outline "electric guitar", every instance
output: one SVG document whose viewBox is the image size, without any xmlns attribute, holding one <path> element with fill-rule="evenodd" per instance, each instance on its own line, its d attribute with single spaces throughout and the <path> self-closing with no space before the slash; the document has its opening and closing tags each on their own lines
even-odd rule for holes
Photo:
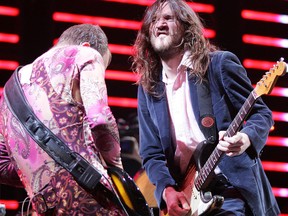
<svg viewBox="0 0 288 216">
<path fill-rule="evenodd" d="M 209 183 L 211 182 L 211 178 L 214 174 L 214 170 L 220 161 L 221 157 L 225 154 L 220 149 L 214 148 L 211 154 L 202 167 L 200 165 L 200 161 L 196 160 L 192 160 L 193 162 L 189 164 L 189 166 L 186 173 L 185 178 L 180 185 L 180 191 L 183 191 L 189 199 L 191 210 L 188 215 L 191 216 L 196 216 L 200 215 L 203 216 L 211 212 L 216 209 L 220 209 L 223 204 L 224 200 L 223 196 L 216 195 L 212 195 L 208 188 Z M 288 72 L 288 68 L 287 68 L 283 58 L 281 58 L 274 67 L 269 70 L 262 78 L 257 84 L 246 100 L 224 135 L 230 137 L 237 133 L 251 109 L 254 104 L 259 97 L 264 94 L 270 94 L 279 76 L 283 76 L 284 74 Z M 206 142 L 204 142 L 196 148 L 198 152 L 203 152 L 203 148 L 205 148 L 208 146 Z"/>
</svg>

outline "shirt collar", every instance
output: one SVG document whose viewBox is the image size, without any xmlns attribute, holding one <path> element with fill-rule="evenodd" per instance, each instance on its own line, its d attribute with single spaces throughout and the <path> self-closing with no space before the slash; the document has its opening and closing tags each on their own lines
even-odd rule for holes
<svg viewBox="0 0 288 216">
<path fill-rule="evenodd" d="M 190 58 L 189 58 L 191 54 L 191 52 L 190 51 L 186 51 L 183 56 L 181 61 L 178 67 L 177 68 L 177 73 L 184 72 L 184 71 L 186 72 L 188 68 L 193 68 L 193 66 Z M 163 69 L 162 70 L 162 81 L 166 84 L 172 83 L 175 81 L 173 80 L 168 79 Z"/>
<path fill-rule="evenodd" d="M 190 51 L 186 51 L 183 56 L 181 61 L 177 69 L 177 71 L 181 71 L 181 69 L 193 68 L 191 60 L 189 57 L 190 57 L 191 53 Z"/>
</svg>

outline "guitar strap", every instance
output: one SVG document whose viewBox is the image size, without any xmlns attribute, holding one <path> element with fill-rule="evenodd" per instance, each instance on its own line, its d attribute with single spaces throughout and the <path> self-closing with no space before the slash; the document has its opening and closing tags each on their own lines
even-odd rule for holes
<svg viewBox="0 0 288 216">
<path fill-rule="evenodd" d="M 101 193 L 102 197 L 106 197 L 125 210 L 118 196 L 103 185 L 100 181 L 102 175 L 84 158 L 79 154 L 73 151 L 47 127 L 41 122 L 32 110 L 23 93 L 19 79 L 18 74 L 19 67 L 18 67 L 4 86 L 4 93 L 7 104 L 9 108 L 16 118 L 20 121 L 31 137 L 47 154 L 70 173 L 81 187 L 82 187 L 89 193 L 96 197 Z"/>
<path fill-rule="evenodd" d="M 209 84 L 208 79 L 207 80 L 203 80 L 202 82 L 197 83 L 197 90 L 198 102 L 200 114 L 200 128 L 204 135 L 207 141 L 210 142 L 214 143 L 218 138 L 218 133 L 217 135 L 215 116 L 214 118 L 213 111 L 212 102 Z"/>
<path fill-rule="evenodd" d="M 216 123 L 215 118 L 213 114 L 212 100 L 211 97 L 210 88 L 209 84 L 208 79 L 204 79 L 202 82 L 198 82 L 196 85 L 197 91 L 198 103 L 200 115 L 200 126 L 199 124 L 200 129 L 204 135 L 205 139 L 201 144 L 199 148 L 196 148 L 194 155 L 194 160 L 195 160 L 199 170 L 201 169 L 201 168 L 206 162 L 208 158 L 214 149 L 215 148 L 215 144 L 218 139 L 218 134 L 216 128 Z"/>
</svg>

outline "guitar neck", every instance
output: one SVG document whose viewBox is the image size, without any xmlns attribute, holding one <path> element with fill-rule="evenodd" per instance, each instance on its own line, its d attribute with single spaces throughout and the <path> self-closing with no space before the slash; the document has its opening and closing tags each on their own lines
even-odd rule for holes
<svg viewBox="0 0 288 216">
<path fill-rule="evenodd" d="M 201 190 L 203 188 L 204 184 L 205 186 L 209 184 L 207 180 L 214 170 L 219 162 L 220 162 L 220 159 L 224 154 L 225 153 L 217 148 L 215 148 L 209 157 L 206 162 L 200 170 L 195 180 L 195 186 L 197 190 Z M 225 134 L 225 136 L 231 137 L 232 136 L 236 134 L 247 117 L 252 107 L 255 103 L 258 97 L 258 96 L 254 90 L 253 90 L 248 97 L 241 108 L 232 122 L 229 126 Z"/>
</svg>

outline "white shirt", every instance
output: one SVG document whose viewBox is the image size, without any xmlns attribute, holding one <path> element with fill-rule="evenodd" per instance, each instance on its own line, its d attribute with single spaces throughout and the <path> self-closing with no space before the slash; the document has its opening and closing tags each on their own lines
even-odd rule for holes
<svg viewBox="0 0 288 216">
<path fill-rule="evenodd" d="M 162 81 L 166 84 L 166 93 L 169 107 L 171 130 L 172 128 L 172 136 L 176 144 L 175 159 L 175 165 L 180 167 L 181 173 L 184 174 L 191 157 L 196 147 L 201 141 L 206 140 L 198 125 L 192 108 L 192 104 L 189 87 L 188 78 L 187 68 L 191 67 L 191 63 L 187 57 L 190 53 L 186 52 L 183 57 L 181 62 L 177 69 L 177 75 L 174 80 L 168 79 L 163 69 L 162 73 L 163 77 Z"/>
</svg>

